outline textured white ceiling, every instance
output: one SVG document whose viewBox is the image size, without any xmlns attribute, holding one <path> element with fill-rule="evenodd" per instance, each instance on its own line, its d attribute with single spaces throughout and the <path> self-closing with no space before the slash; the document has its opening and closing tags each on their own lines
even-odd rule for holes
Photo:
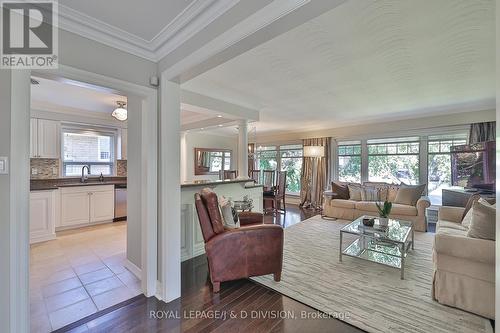
<svg viewBox="0 0 500 333">
<path fill-rule="evenodd" d="M 191 3 L 194 0 L 158 0 L 136 1 L 110 0 L 60 0 L 59 2 L 63 5 L 113 26 L 121 29 L 131 34 L 149 41 L 153 38 Z"/>
<path fill-rule="evenodd" d="M 486 0 L 350 0 L 344 4 L 183 84 L 185 89 L 261 110 L 261 120 L 258 124 L 258 132 L 280 132 L 323 129 L 383 119 L 392 119 L 431 114 L 460 112 L 494 107 L 495 89 L 495 51 L 494 2 Z"/>
</svg>

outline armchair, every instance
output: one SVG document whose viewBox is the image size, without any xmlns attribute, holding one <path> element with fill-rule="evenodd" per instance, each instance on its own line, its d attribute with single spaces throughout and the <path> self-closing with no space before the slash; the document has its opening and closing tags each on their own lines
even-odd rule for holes
<svg viewBox="0 0 500 333">
<path fill-rule="evenodd" d="M 263 224 L 263 215 L 259 213 L 245 213 L 240 216 L 241 227 L 237 229 L 224 229 L 218 206 L 217 195 L 212 190 L 205 190 L 195 194 L 195 204 L 205 244 L 211 282 L 215 293 L 219 292 L 221 282 L 268 274 L 274 274 L 274 281 L 280 281 L 281 276 L 283 253 L 283 228 L 277 225 Z"/>
</svg>

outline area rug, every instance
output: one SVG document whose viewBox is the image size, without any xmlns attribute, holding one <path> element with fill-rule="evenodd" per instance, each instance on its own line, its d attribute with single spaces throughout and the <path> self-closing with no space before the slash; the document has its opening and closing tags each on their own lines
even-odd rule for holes
<svg viewBox="0 0 500 333">
<path fill-rule="evenodd" d="M 255 281 L 316 309 L 335 316 L 352 325 L 369 332 L 466 332 L 475 333 L 492 331 L 488 320 L 479 316 L 437 303 L 431 298 L 432 274 L 432 245 L 434 234 L 415 232 L 415 250 L 409 253 L 405 267 L 405 280 L 400 280 L 400 270 L 355 258 L 343 256 L 343 263 L 338 262 L 339 246 L 339 229 L 350 222 L 341 220 L 333 221 L 316 216 L 285 229 L 284 259 L 281 282 L 275 282 L 271 275 L 251 278 Z M 344 248 L 355 238 L 344 236 Z"/>
</svg>

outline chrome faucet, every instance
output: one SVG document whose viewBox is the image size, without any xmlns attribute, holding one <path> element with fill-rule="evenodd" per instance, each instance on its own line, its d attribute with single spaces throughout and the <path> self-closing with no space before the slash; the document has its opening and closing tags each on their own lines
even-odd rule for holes
<svg viewBox="0 0 500 333">
<path fill-rule="evenodd" d="M 84 173 L 85 168 L 87 168 L 87 174 L 90 175 L 90 167 L 88 165 L 84 165 L 82 168 L 82 173 L 81 180 L 80 178 L 81 183 L 86 183 L 84 182 L 88 179 L 87 178 Z"/>
</svg>

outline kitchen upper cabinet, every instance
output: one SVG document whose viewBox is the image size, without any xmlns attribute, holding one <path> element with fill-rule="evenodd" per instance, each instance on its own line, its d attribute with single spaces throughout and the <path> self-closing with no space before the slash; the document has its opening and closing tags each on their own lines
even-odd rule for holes
<svg viewBox="0 0 500 333">
<path fill-rule="evenodd" d="M 59 122 L 50 120 L 31 118 L 30 123 L 31 140 L 30 141 L 31 158 L 60 158 L 60 137 Z"/>
<path fill-rule="evenodd" d="M 52 190 L 50 191 L 36 191 L 30 192 L 30 244 L 54 239 L 56 236 L 55 232 L 56 216 L 56 206 L 57 190 Z"/>
<path fill-rule="evenodd" d="M 37 128 L 38 124 L 38 120 L 34 118 L 31 118 L 30 121 L 30 158 L 36 158 L 38 153 L 38 149 L 37 145 L 38 139 L 38 130 Z"/>
<path fill-rule="evenodd" d="M 120 146 L 121 153 L 119 160 L 120 159 L 126 160 L 127 158 L 127 140 L 128 130 L 124 128 L 122 129 L 121 130 L 121 148 Z"/>
<path fill-rule="evenodd" d="M 86 224 L 109 221 L 113 220 L 114 216 L 114 185 L 108 185 L 88 186 L 83 186 L 69 187 L 61 189 L 61 227 L 81 226 Z"/>
</svg>

